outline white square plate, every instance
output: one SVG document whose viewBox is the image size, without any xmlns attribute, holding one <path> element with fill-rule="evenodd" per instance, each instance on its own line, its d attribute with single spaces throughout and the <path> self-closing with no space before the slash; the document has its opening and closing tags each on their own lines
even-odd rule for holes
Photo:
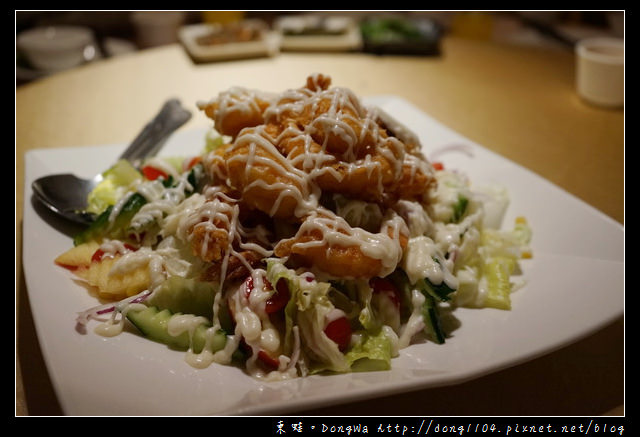
<svg viewBox="0 0 640 437">
<path fill-rule="evenodd" d="M 114 162 L 125 146 L 116 145 L 29 151 L 26 156 L 23 233 L 24 272 L 36 328 L 50 376 L 66 415 L 258 415 L 281 414 L 425 388 L 458 383 L 512 366 L 572 343 L 617 319 L 624 311 L 624 230 L 620 224 L 533 173 L 493 153 L 450 130 L 405 101 L 394 97 L 366 98 L 408 126 L 421 138 L 427 156 L 444 147 L 462 145 L 472 154 L 451 151 L 439 157 L 446 167 L 460 169 L 478 184 L 497 182 L 507 187 L 512 198 L 504 223 L 511 224 L 516 216 L 525 216 L 533 229 L 533 259 L 522 261 L 523 276 L 528 283 L 512 295 L 512 311 L 459 309 L 453 313 L 461 324 L 444 345 L 425 343 L 409 346 L 393 361 L 391 371 L 311 377 L 268 383 L 250 378 L 239 368 L 215 365 L 200 371 L 185 363 L 183 354 L 147 340 L 130 331 L 113 338 L 100 337 L 90 330 L 84 336 L 75 331 L 76 314 L 98 303 L 84 288 L 74 282 L 70 273 L 54 265 L 53 258 L 73 246 L 69 233 L 32 203 L 31 181 L 49 173 L 70 172 L 89 177 L 104 170 L 105 163 Z M 162 155 L 187 155 L 201 151 L 205 132 L 197 130 L 175 133 L 163 150 Z"/>
</svg>

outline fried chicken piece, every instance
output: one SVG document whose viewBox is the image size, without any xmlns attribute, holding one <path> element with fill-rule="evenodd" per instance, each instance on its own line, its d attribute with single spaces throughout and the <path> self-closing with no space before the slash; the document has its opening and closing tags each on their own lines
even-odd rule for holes
<svg viewBox="0 0 640 437">
<path fill-rule="evenodd" d="M 262 262 L 263 256 L 256 252 L 247 250 L 240 252 L 229 257 L 224 277 L 225 282 L 233 282 L 244 279 L 251 273 L 248 267 L 253 268 L 257 268 Z M 220 260 L 211 264 L 202 274 L 200 279 L 204 281 L 213 282 L 219 282 L 222 278 L 223 261 Z"/>
<path fill-rule="evenodd" d="M 231 186 L 242 193 L 243 202 L 275 218 L 290 218 L 295 216 L 298 205 L 306 200 L 309 194 L 308 182 L 305 174 L 293 166 L 277 149 L 269 136 L 265 134 L 261 127 L 244 129 L 236 140 L 233 147 L 225 153 L 225 159 L 228 177 Z"/>
<path fill-rule="evenodd" d="M 330 87 L 331 83 L 331 77 L 320 73 L 316 73 L 311 75 L 307 77 L 306 84 L 306 88 L 312 91 L 321 91 L 326 90 Z"/>
<path fill-rule="evenodd" d="M 277 257 L 289 257 L 296 266 L 305 267 L 313 271 L 318 271 L 335 278 L 352 279 L 377 277 L 382 269 L 382 262 L 378 259 L 365 256 L 357 245 L 347 246 L 323 244 L 323 236 L 318 232 L 312 232 L 294 239 L 284 240 L 277 245 L 274 252 Z"/>
<path fill-rule="evenodd" d="M 186 230 L 186 239 L 190 242 L 193 254 L 207 262 L 215 262 L 221 260 L 229 250 L 230 244 L 234 237 L 232 234 L 234 230 L 239 208 L 235 199 L 231 196 L 235 194 L 232 190 L 222 186 L 210 187 L 204 191 L 205 200 L 196 208 L 190 212 L 182 227 Z"/>
<path fill-rule="evenodd" d="M 198 225 L 194 226 L 191 232 L 191 242 L 193 254 L 208 262 L 213 262 L 221 260 L 228 249 L 229 241 L 229 231 L 225 229 L 221 223 L 211 226 L 203 225 L 207 222 L 201 222 L 202 225 Z"/>
<path fill-rule="evenodd" d="M 403 248 L 407 246 L 408 232 L 402 220 L 397 217 L 386 219 L 379 233 L 372 233 L 360 228 L 353 228 L 345 220 L 328 210 L 320 208 L 320 213 L 311 215 L 305 219 L 294 237 L 282 240 L 274 247 L 274 254 L 279 257 L 288 257 L 292 262 L 333 278 L 352 279 L 359 279 L 385 276 L 392 272 L 402 256 Z"/>
<path fill-rule="evenodd" d="M 387 161 L 379 156 L 378 156 L 355 163 L 336 162 L 325 166 L 315 172 L 314 180 L 323 191 L 343 194 L 348 197 L 373 202 L 383 202 L 387 185 L 392 185 L 396 179 L 394 172 Z"/>
<path fill-rule="evenodd" d="M 271 103 L 267 97 L 261 93 L 240 87 L 233 87 L 228 90 L 221 92 L 216 99 L 209 102 L 199 102 L 198 107 L 205 112 L 206 115 L 214 121 L 214 128 L 221 134 L 235 137 L 243 128 L 257 126 L 264 122 L 263 114 L 265 110 Z"/>
</svg>

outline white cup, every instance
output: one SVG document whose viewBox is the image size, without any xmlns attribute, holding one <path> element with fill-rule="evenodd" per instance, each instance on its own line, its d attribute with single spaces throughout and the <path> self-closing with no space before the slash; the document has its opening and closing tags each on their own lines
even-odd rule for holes
<svg viewBox="0 0 640 437">
<path fill-rule="evenodd" d="M 79 26 L 50 26 L 48 27 L 37 27 L 21 32 L 17 37 L 17 48 L 22 51 L 34 68 L 44 71 L 53 72 L 75 67 L 89 60 L 95 53 L 95 41 L 91 29 Z"/>
<path fill-rule="evenodd" d="M 600 106 L 615 108 L 624 106 L 624 40 L 619 38 L 601 37 L 589 38 L 579 41 L 576 46 L 576 85 L 578 94 L 587 102 Z"/>
<path fill-rule="evenodd" d="M 137 36 L 137 43 L 140 48 L 148 48 L 177 42 L 178 29 L 183 25 L 185 18 L 185 12 L 181 11 L 138 11 L 132 13 L 131 18 L 136 30 Z"/>
</svg>

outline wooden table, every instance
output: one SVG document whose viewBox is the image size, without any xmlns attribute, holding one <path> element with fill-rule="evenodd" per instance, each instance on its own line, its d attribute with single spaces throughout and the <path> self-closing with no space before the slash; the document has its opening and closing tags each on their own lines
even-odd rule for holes
<svg viewBox="0 0 640 437">
<path fill-rule="evenodd" d="M 316 71 L 330 74 L 334 85 L 349 87 L 362 96 L 387 94 L 402 97 L 466 137 L 538 173 L 623 224 L 624 216 L 624 111 L 596 108 L 583 103 L 574 91 L 574 54 L 563 50 L 526 48 L 463 39 L 445 38 L 442 57 L 382 57 L 364 54 L 282 54 L 277 57 L 195 65 L 179 45 L 166 46 L 89 64 L 16 89 L 16 415 L 62 415 L 49 379 L 37 341 L 28 301 L 21 258 L 24 162 L 24 153 L 30 149 L 129 142 L 165 99 L 174 95 L 187 104 L 215 96 L 220 91 L 235 85 L 278 91 L 302 85 L 307 75 Z M 624 322 L 622 318 L 598 332 L 567 347 L 521 365 L 451 387 L 425 390 L 305 412 L 309 415 L 587 415 L 624 414 Z M 195 116 L 184 129 L 210 125 L 205 117 Z"/>
</svg>

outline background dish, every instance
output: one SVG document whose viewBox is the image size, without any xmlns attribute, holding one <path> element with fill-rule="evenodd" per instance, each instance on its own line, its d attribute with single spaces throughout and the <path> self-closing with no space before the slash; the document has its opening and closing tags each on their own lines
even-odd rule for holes
<svg viewBox="0 0 640 437">
<path fill-rule="evenodd" d="M 254 39 L 244 41 L 231 39 L 226 43 L 208 44 L 202 42 L 207 36 L 215 32 L 224 30 L 224 25 L 198 24 L 182 26 L 178 31 L 178 39 L 192 58 L 198 62 L 205 62 L 271 56 L 277 55 L 280 48 L 280 35 L 276 32 L 267 30 L 266 26 L 260 20 L 247 20 L 237 24 L 247 30 L 258 31 L 259 35 Z"/>
<path fill-rule="evenodd" d="M 362 39 L 358 25 L 355 21 L 348 17 L 337 16 L 299 15 L 281 17 L 274 22 L 274 29 L 280 33 L 281 37 L 280 49 L 284 51 L 350 51 L 362 49 Z"/>
<path fill-rule="evenodd" d="M 40 175 L 70 170 L 82 177 L 104 170 L 103 163 L 114 161 L 125 145 L 30 151 L 26 156 L 23 254 L 25 275 L 36 328 L 50 375 L 65 413 L 69 415 L 123 415 L 284 414 L 309 408 L 461 382 L 517 364 L 564 346 L 589 334 L 620 316 L 624 307 L 624 233 L 621 225 L 540 177 L 468 140 L 442 125 L 405 101 L 394 97 L 378 97 L 366 101 L 376 104 L 414 130 L 422 140 L 426 155 L 454 145 L 438 158 L 445 166 L 462 170 L 477 184 L 496 182 L 508 187 L 512 199 L 505 222 L 509 225 L 517 215 L 525 215 L 533 229 L 533 259 L 523 263 L 523 274 L 528 280 L 527 286 L 513 294 L 513 310 L 457 310 L 454 315 L 462 323 L 445 345 L 417 344 L 406 349 L 392 363 L 393 371 L 314 377 L 276 383 L 264 383 L 251 379 L 236 368 L 213 366 L 203 371 L 194 369 L 184 362 L 183 354 L 127 333 L 109 340 L 92 334 L 80 335 L 74 331 L 75 314 L 97 303 L 83 288 L 74 284 L 69 274 L 53 264 L 54 257 L 70 247 L 71 242 L 63 227 L 46 220 L 31 202 L 30 182 Z M 176 133 L 162 152 L 167 155 L 186 154 L 199 151 L 204 141 L 204 131 L 195 131 Z"/>
</svg>

